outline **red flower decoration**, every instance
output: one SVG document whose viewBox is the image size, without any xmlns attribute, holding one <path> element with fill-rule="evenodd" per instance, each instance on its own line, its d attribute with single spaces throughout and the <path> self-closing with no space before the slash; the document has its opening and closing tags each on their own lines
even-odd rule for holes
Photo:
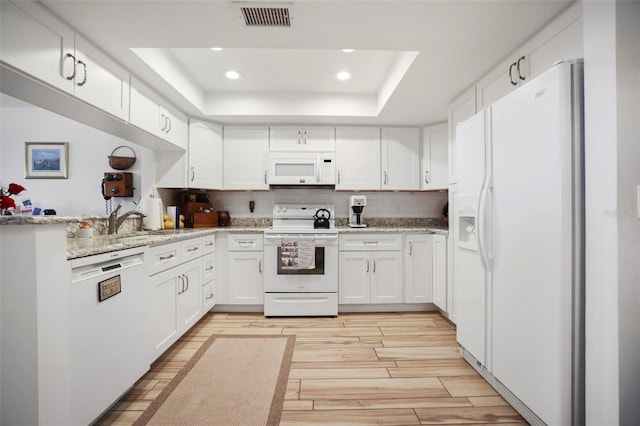
<svg viewBox="0 0 640 426">
<path fill-rule="evenodd" d="M 12 195 L 17 195 L 19 194 L 26 189 L 22 186 L 18 184 L 14 183 L 10 183 L 8 187 L 8 193 Z"/>
<path fill-rule="evenodd" d="M 16 205 L 13 199 L 8 196 L 1 195 L 0 200 L 0 209 L 7 209 L 12 208 L 16 209 Z"/>
</svg>

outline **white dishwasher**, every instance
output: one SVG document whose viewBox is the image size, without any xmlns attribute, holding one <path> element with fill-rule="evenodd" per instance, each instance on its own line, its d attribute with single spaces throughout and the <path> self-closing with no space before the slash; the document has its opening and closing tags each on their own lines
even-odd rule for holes
<svg viewBox="0 0 640 426">
<path fill-rule="evenodd" d="M 149 345 L 147 341 L 148 321 L 148 296 L 147 273 L 144 263 L 145 246 L 71 260 L 72 275 L 69 318 L 70 328 L 70 398 L 73 425 L 86 425 L 91 423 L 124 394 L 149 368 Z"/>
</svg>

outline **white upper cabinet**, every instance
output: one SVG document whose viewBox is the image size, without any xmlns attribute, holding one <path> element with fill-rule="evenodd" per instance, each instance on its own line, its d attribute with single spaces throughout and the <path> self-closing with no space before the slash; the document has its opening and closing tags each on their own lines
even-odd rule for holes
<svg viewBox="0 0 640 426">
<path fill-rule="evenodd" d="M 269 149 L 272 151 L 296 151 L 300 150 L 317 151 L 335 151 L 335 128 L 323 126 L 307 126 L 303 127 L 293 126 L 271 126 L 269 133 Z"/>
<path fill-rule="evenodd" d="M 196 121 L 189 124 L 189 144 L 188 157 L 189 163 L 187 180 L 189 188 L 208 189 L 222 189 L 223 161 L 222 154 L 223 150 L 222 143 L 222 127 L 218 125 Z"/>
<path fill-rule="evenodd" d="M 336 190 L 377 190 L 381 188 L 380 158 L 380 128 L 368 127 L 337 127 L 336 132 Z"/>
<path fill-rule="evenodd" d="M 422 151 L 421 189 L 426 190 L 438 190 L 447 189 L 448 185 L 448 128 L 446 123 L 423 128 Z"/>
<path fill-rule="evenodd" d="M 457 181 L 457 166 L 456 162 L 457 150 L 457 125 L 471 117 L 476 113 L 476 87 L 474 85 L 459 95 L 450 105 L 448 113 L 448 166 L 449 184 L 455 184 Z"/>
<path fill-rule="evenodd" d="M 581 6 L 580 2 L 576 2 L 566 10 L 480 80 L 477 84 L 477 110 L 479 111 L 490 105 L 516 88 L 550 68 L 558 61 L 569 60 L 583 57 Z"/>
<path fill-rule="evenodd" d="M 76 34 L 75 41 L 75 48 L 76 64 L 74 94 L 79 98 L 125 121 L 129 120 L 130 92 L 130 75 L 128 71 L 120 66 L 80 36 Z"/>
<path fill-rule="evenodd" d="M 42 81 L 67 92 L 73 93 L 74 45 L 74 31 L 32 3 L 20 3 L 20 7 L 10 1 L 1 1 L 1 54 L 2 61 Z"/>
<path fill-rule="evenodd" d="M 382 176 L 381 189 L 386 190 L 420 190 L 420 147 L 419 128 L 381 128 L 381 166 Z"/>
<path fill-rule="evenodd" d="M 51 86 L 69 93 L 94 106 L 125 121 L 129 119 L 129 72 L 73 31 L 72 29 L 35 3 L 29 2 L 13 2 L 3 1 L 1 5 L 2 33 L 1 49 L 3 62 Z"/>
<path fill-rule="evenodd" d="M 131 98 L 130 123 L 144 130 L 169 142 L 179 148 L 186 150 L 188 146 L 188 121 L 187 117 L 178 111 L 141 82 L 134 77 L 131 77 Z"/>
<path fill-rule="evenodd" d="M 223 180 L 223 189 L 264 190 L 269 188 L 268 181 L 269 128 L 265 126 L 241 126 L 235 127 L 231 126 L 223 128 L 223 151 L 224 157 Z"/>
</svg>

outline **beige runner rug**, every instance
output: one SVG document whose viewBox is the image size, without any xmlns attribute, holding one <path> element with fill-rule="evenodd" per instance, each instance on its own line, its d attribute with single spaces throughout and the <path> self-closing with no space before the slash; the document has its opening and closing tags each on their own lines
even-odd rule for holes
<svg viewBox="0 0 640 426">
<path fill-rule="evenodd" d="M 133 425 L 203 425 L 248 426 L 279 425 L 296 336 L 238 336 L 214 335 L 207 341 Z"/>
</svg>

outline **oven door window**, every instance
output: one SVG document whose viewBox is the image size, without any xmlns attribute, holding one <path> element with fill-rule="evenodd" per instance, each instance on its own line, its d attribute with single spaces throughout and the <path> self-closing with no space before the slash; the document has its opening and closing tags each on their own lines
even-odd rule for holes
<svg viewBox="0 0 640 426">
<path fill-rule="evenodd" d="M 282 260 L 286 258 L 283 254 L 284 247 L 277 247 L 278 252 L 277 261 L 277 275 L 325 275 L 325 252 L 324 247 L 315 247 L 315 267 L 311 269 L 296 269 L 284 264 Z"/>
</svg>

